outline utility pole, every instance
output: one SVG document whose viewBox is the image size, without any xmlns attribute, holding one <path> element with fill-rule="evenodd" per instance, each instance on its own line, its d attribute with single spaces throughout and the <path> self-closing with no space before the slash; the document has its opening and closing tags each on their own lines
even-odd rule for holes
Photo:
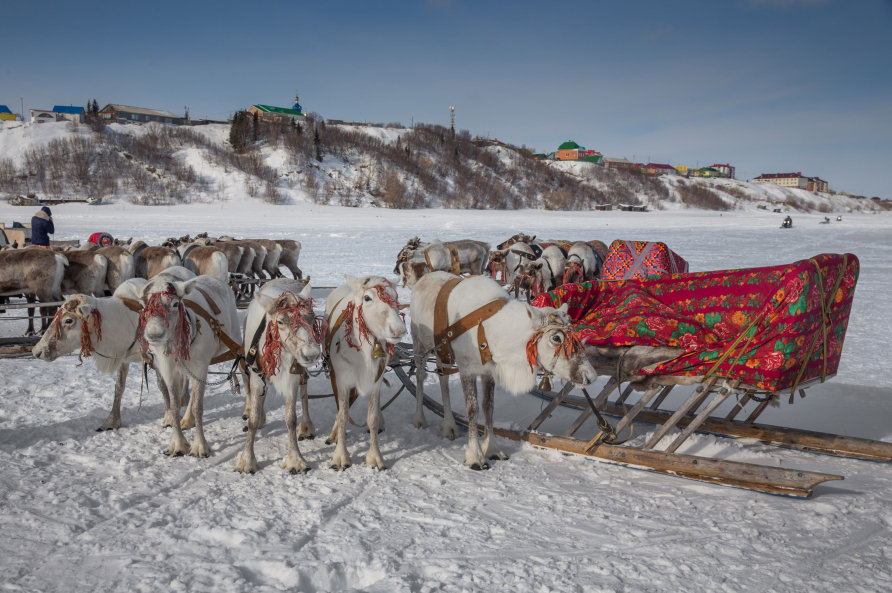
<svg viewBox="0 0 892 593">
<path fill-rule="evenodd" d="M 25 120 L 24 117 L 23 102 L 23 98 L 24 97 L 20 98 L 21 102 L 21 118 L 24 125 Z"/>
</svg>

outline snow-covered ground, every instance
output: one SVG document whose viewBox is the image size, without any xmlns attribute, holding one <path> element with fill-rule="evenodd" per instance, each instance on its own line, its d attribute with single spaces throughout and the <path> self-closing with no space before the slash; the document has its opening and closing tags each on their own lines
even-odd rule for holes
<svg viewBox="0 0 892 593">
<path fill-rule="evenodd" d="M 139 387 L 133 375 L 124 396 L 123 429 L 110 433 L 93 433 L 108 413 L 114 380 L 69 356 L 51 365 L 30 359 L 0 360 L 3 388 L 0 403 L 0 551 L 0 583 L 11 590 L 365 591 L 886 591 L 892 589 L 892 466 L 766 447 L 755 442 L 695 435 L 680 451 L 723 458 L 844 475 L 846 480 L 817 486 L 813 499 L 799 500 L 709 485 L 538 450 L 506 440 L 498 443 L 512 458 L 483 473 L 462 466 L 464 438 L 452 442 L 439 438 L 439 421 L 428 411 L 429 429 L 412 428 L 413 398 L 403 393 L 384 413 L 388 425 L 380 440 L 389 470 L 380 473 L 360 466 L 368 447 L 368 433 L 351 426 L 347 438 L 355 465 L 342 474 L 327 468 L 333 448 L 321 438 L 300 444 L 314 471 L 294 477 L 278 469 L 287 449 L 283 398 L 272 392 L 266 404 L 268 422 L 256 442 L 260 473 L 247 477 L 230 471 L 244 442 L 242 404 L 225 386 L 210 389 L 206 404 L 206 435 L 214 453 L 210 459 L 168 459 L 159 452 L 170 436 L 160 425 L 163 405 L 153 384 L 137 414 Z M 391 275 L 396 253 L 408 237 L 475 238 L 496 243 L 517 232 L 572 239 L 644 239 L 665 241 L 699 270 L 775 265 L 827 252 L 850 252 L 860 257 L 861 273 L 839 375 L 789 406 L 766 411 L 764 422 L 892 441 L 892 386 L 886 356 L 892 320 L 892 215 L 844 214 L 843 221 L 819 226 L 822 215 L 794 215 L 794 229 L 779 230 L 781 215 L 758 212 L 490 212 L 438 210 L 400 211 L 298 205 L 281 207 L 235 201 L 168 208 L 72 205 L 53 207 L 58 239 L 85 238 L 97 229 L 150 242 L 190 233 L 297 239 L 304 245 L 300 265 L 318 287 L 338 284 L 342 273 Z M 525 426 L 540 412 L 541 400 L 498 392 L 495 420 Z M 329 399 L 310 402 L 317 433 L 324 436 L 334 420 L 334 403 Z M 576 414 L 559 408 L 541 430 L 561 432 Z M 0 221 L 28 221 L 33 209 L 1 205 Z M 321 377 L 310 382 L 310 393 L 330 393 L 330 386 Z M 676 404 L 690 392 L 676 388 L 666 407 Z M 637 424 L 635 438 L 641 441 L 654 427 Z M 353 418 L 362 423 L 364 398 L 353 407 Z M 384 402 L 397 390 L 395 377 L 382 395 Z M 594 435 L 592 425 L 577 436 Z"/>
</svg>

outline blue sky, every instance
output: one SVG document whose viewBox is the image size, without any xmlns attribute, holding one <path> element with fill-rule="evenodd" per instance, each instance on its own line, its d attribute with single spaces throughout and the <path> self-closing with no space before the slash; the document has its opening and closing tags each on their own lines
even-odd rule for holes
<svg viewBox="0 0 892 593">
<path fill-rule="evenodd" d="M 448 123 L 448 106 L 455 105 L 458 128 L 547 152 L 568 138 L 608 156 L 689 166 L 731 162 L 743 179 L 765 172 L 797 172 L 823 178 L 835 189 L 892 198 L 887 174 L 892 156 L 892 0 L 791 0 L 512 2 L 441 0 L 413 2 L 224 2 L 71 2 L 6 3 L 0 28 L 0 101 L 17 112 L 23 96 L 26 109 L 98 100 L 181 112 L 189 104 L 193 117 L 222 118 L 255 102 L 287 106 L 298 88 L 302 106 L 331 119 Z"/>
</svg>

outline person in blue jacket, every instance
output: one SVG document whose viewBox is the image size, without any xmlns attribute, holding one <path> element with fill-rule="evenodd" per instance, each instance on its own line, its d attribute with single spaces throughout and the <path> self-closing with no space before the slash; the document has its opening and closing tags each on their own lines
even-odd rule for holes
<svg viewBox="0 0 892 593">
<path fill-rule="evenodd" d="M 47 249 L 51 249 L 49 235 L 55 232 L 50 207 L 44 206 L 31 218 L 31 244 Z"/>
</svg>

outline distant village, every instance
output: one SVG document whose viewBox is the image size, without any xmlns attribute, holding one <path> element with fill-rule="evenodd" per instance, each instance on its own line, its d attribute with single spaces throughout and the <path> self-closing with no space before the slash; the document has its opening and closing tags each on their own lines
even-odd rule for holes
<svg viewBox="0 0 892 593">
<path fill-rule="evenodd" d="M 579 161 L 597 164 L 605 167 L 639 171 L 650 176 L 673 175 L 684 177 L 721 178 L 736 179 L 735 167 L 729 164 L 714 164 L 707 167 L 691 168 L 687 166 L 675 166 L 659 163 L 635 163 L 625 158 L 604 157 L 599 151 L 589 150 L 573 141 L 568 141 L 561 144 L 556 151 L 548 153 L 537 153 L 532 156 L 540 160 Z M 828 192 L 828 183 L 820 178 L 804 176 L 799 172 L 796 173 L 765 173 L 751 180 L 755 183 L 770 183 L 784 187 L 804 189 L 815 192 Z"/>
<path fill-rule="evenodd" d="M 83 124 L 91 117 L 97 117 L 108 123 L 128 124 L 133 123 L 143 124 L 153 122 L 174 125 L 189 125 L 226 124 L 232 122 L 208 119 L 190 119 L 188 109 L 183 117 L 166 111 L 110 103 L 101 110 L 94 100 L 87 108 L 72 106 L 55 106 L 51 109 L 29 109 L 31 123 L 40 123 L 66 120 Z M 637 171 L 650 176 L 672 175 L 687 178 L 721 178 L 736 179 L 735 167 L 729 164 L 715 164 L 704 167 L 675 166 L 659 163 L 635 163 L 625 158 L 605 157 L 598 151 L 587 149 L 573 141 L 563 142 L 554 152 L 532 154 L 533 159 L 542 160 L 586 162 L 609 168 Z M 789 188 L 796 188 L 814 192 L 829 192 L 828 182 L 818 177 L 805 176 L 800 172 L 790 173 L 764 173 L 750 180 L 754 183 L 768 183 Z M 302 123 L 307 117 L 296 96 L 294 104 L 289 108 L 260 104 L 251 105 L 247 112 L 263 120 Z M 353 122 L 328 118 L 327 124 L 384 128 L 384 124 Z M 21 119 L 5 105 L 0 105 L 0 120 L 15 121 Z M 496 139 L 476 137 L 471 141 L 479 145 L 508 145 Z M 877 197 L 872 197 L 873 202 L 884 201 Z"/>
</svg>

